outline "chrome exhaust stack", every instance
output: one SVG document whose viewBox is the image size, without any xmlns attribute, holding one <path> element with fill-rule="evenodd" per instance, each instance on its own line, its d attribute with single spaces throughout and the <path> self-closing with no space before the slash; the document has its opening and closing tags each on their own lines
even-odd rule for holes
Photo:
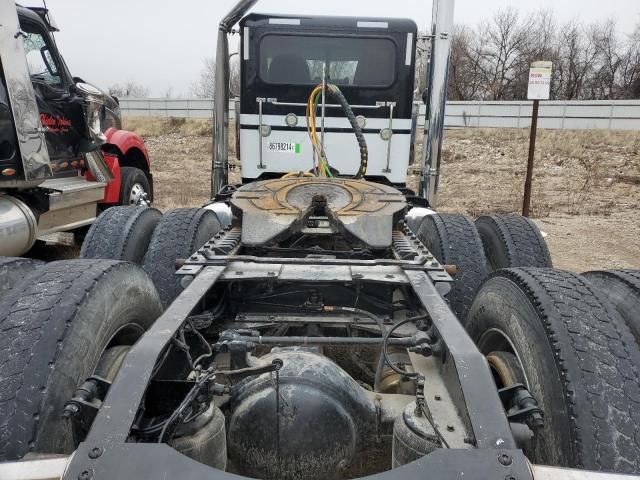
<svg viewBox="0 0 640 480">
<path fill-rule="evenodd" d="M 229 101 L 230 97 L 229 88 L 230 65 L 228 36 L 233 27 L 258 0 L 240 0 L 234 7 L 223 19 L 219 25 L 216 55 L 215 83 L 214 88 L 213 147 L 211 186 L 211 198 L 214 198 L 221 188 L 228 183 L 228 145 Z"/>
<path fill-rule="evenodd" d="M 431 60 L 427 75 L 427 105 L 422 157 L 421 180 L 418 194 L 427 199 L 431 208 L 436 206 L 439 181 L 447 93 L 448 73 L 451 49 L 454 15 L 454 8 L 455 0 L 433 0 L 432 28 L 431 37 Z"/>
<path fill-rule="evenodd" d="M 75 85 L 76 91 L 85 99 L 85 115 L 88 127 L 88 134 L 91 141 L 91 149 L 83 153 L 88 167 L 92 175 L 98 182 L 107 183 L 111 181 L 115 178 L 105 161 L 100 146 L 106 143 L 107 139 L 101 129 L 100 112 L 104 104 L 104 96 L 101 91 L 89 84 L 80 82 Z"/>
</svg>

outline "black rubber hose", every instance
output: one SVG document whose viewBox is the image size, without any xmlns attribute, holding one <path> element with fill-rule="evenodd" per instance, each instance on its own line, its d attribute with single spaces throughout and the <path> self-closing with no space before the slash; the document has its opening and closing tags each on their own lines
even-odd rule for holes
<svg viewBox="0 0 640 480">
<path fill-rule="evenodd" d="M 397 367 L 391 360 L 388 354 L 388 347 L 391 334 L 400 327 L 408 323 L 414 322 L 417 320 L 414 318 L 408 318 L 395 324 L 391 329 L 387 330 L 383 341 L 382 350 L 382 354 L 386 362 L 393 371 L 405 377 L 412 378 L 419 376 L 417 372 L 408 372 Z"/>
<path fill-rule="evenodd" d="M 330 83 L 327 87 L 329 91 L 338 101 L 342 108 L 354 131 L 360 149 L 361 161 L 360 167 L 354 178 L 359 179 L 363 178 L 367 171 L 368 159 L 368 147 L 362 130 L 351 107 L 338 87 Z"/>
<path fill-rule="evenodd" d="M 325 311 L 348 313 L 358 315 L 365 316 L 373 320 L 378 325 L 382 337 L 386 339 L 386 330 L 383 319 L 369 311 L 357 308 L 345 307 L 332 306 L 330 307 L 325 307 Z M 374 384 L 374 391 L 376 391 L 381 380 L 382 370 L 384 366 L 385 359 L 383 355 L 380 354 L 376 370 Z"/>
</svg>

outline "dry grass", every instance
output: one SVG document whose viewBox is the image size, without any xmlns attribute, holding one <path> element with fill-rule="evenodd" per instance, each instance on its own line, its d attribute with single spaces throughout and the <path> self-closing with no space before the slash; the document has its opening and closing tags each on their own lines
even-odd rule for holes
<svg viewBox="0 0 640 480">
<path fill-rule="evenodd" d="M 550 234 L 549 241 L 556 264 L 560 267 L 579 271 L 591 268 L 640 268 L 640 161 L 640 132 L 580 131 L 563 131 L 541 130 L 539 134 L 534 175 L 532 211 L 542 228 Z M 486 213 L 520 212 L 528 148 L 528 130 L 489 130 L 465 129 L 446 131 L 439 203 L 439 210 L 476 216 Z M 152 159 L 156 189 L 156 206 L 161 209 L 199 205 L 209 200 L 212 144 L 210 120 L 139 118 L 125 118 L 125 127 L 136 131 L 144 137 Z M 237 182 L 240 176 L 235 154 L 234 128 L 230 128 L 231 180 Z M 416 185 L 417 177 L 411 168 L 409 174 L 409 185 Z"/>
<path fill-rule="evenodd" d="M 540 130 L 538 138 L 534 174 L 532 206 L 534 217 L 541 217 L 561 213 L 572 215 L 611 215 L 617 212 L 632 212 L 640 208 L 640 192 L 638 188 L 640 181 L 640 132 Z M 475 216 L 488 212 L 518 212 L 521 208 L 528 149 L 528 132 L 523 130 L 469 130 L 450 131 L 446 133 L 441 190 L 441 206 L 448 210 L 465 212 Z"/>
<path fill-rule="evenodd" d="M 150 117 L 125 117 L 123 127 L 127 130 L 136 132 L 144 137 L 159 136 L 170 134 L 177 134 L 187 136 L 204 136 L 211 137 L 212 133 L 212 122 L 208 119 L 196 119 L 176 118 L 172 117 L 168 118 Z"/>
<path fill-rule="evenodd" d="M 181 207 L 201 205 L 209 200 L 212 150 L 212 129 L 210 120 L 171 118 L 124 118 L 124 128 L 139 133 L 143 138 L 151 156 L 155 190 L 155 206 L 162 210 Z M 231 161 L 232 181 L 239 181 L 237 163 L 235 159 L 235 140 L 234 129 L 230 128 Z"/>
<path fill-rule="evenodd" d="M 640 207 L 640 132 L 584 131 L 565 131 L 541 130 L 538 137 L 532 204 L 534 218 L 561 213 L 572 215 L 610 215 L 617 212 L 636 210 Z M 475 216 L 488 212 L 518 212 L 521 208 L 528 147 L 528 131 L 512 129 L 492 130 L 465 129 L 446 131 L 439 208 L 449 211 L 463 212 Z M 151 154 L 158 188 L 158 201 L 161 208 L 201 203 L 208 199 L 211 155 L 211 124 L 209 120 L 146 118 L 125 118 L 125 127 L 143 135 Z M 235 146 L 234 129 L 230 128 L 231 175 L 238 180 Z M 416 171 L 411 170 L 409 183 L 415 185 L 417 181 Z"/>
</svg>

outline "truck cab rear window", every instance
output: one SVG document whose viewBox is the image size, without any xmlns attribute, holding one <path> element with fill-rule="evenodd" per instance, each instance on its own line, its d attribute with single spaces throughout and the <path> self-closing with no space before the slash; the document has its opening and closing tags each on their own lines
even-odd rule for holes
<svg viewBox="0 0 640 480">
<path fill-rule="evenodd" d="M 323 65 L 327 65 L 329 81 L 340 86 L 381 87 L 389 87 L 395 82 L 396 48 L 394 41 L 384 38 L 356 38 L 329 36 L 265 35 L 259 44 L 260 76 L 264 82 L 272 84 L 305 85 L 314 85 L 322 82 Z"/>
</svg>

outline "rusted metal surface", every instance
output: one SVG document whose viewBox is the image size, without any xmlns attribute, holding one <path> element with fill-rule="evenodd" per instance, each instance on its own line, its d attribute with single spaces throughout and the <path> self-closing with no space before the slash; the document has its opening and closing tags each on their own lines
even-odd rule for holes
<svg viewBox="0 0 640 480">
<path fill-rule="evenodd" d="M 237 216 L 242 216 L 242 243 L 251 246 L 261 245 L 277 240 L 280 235 L 290 235 L 292 231 L 315 235 L 347 233 L 373 248 L 388 248 L 391 244 L 393 226 L 400 219 L 407 206 L 404 196 L 397 190 L 391 187 L 352 179 L 301 178 L 271 180 L 249 184 L 239 189 L 234 195 L 231 202 Z M 316 217 L 316 211 L 321 211 L 317 225 L 309 221 Z"/>
</svg>

